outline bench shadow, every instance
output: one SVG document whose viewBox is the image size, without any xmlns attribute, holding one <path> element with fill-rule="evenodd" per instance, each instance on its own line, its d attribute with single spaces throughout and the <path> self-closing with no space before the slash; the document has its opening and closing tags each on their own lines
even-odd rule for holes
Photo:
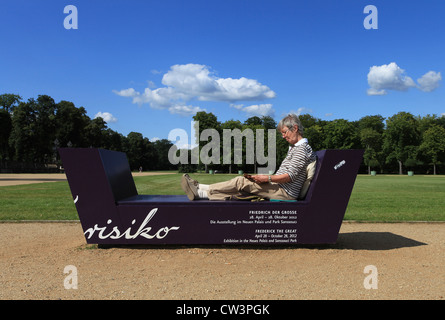
<svg viewBox="0 0 445 320">
<path fill-rule="evenodd" d="M 283 249 L 297 249 L 301 248 L 323 250 L 329 249 L 346 250 L 390 250 L 402 248 L 422 246 L 427 244 L 389 232 L 353 232 L 351 233 L 340 233 L 337 241 L 335 244 L 291 245 L 242 245 L 237 244 L 229 245 L 97 245 L 101 249 L 119 248 L 134 249 L 169 249 L 171 250 L 189 248 L 204 248 L 213 249 L 217 248 L 234 249 L 278 250 Z"/>
<path fill-rule="evenodd" d="M 390 250 L 402 248 L 422 246 L 428 244 L 389 232 L 352 232 L 350 233 L 340 233 L 336 244 L 331 247 L 332 248 L 356 250 Z"/>
</svg>

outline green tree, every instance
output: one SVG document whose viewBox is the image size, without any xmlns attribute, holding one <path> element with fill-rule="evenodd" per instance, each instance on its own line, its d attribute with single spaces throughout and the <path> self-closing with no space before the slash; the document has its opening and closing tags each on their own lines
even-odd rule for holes
<svg viewBox="0 0 445 320">
<path fill-rule="evenodd" d="M 3 94 L 1 95 L 0 96 L 0 107 L 2 107 L 7 113 L 12 112 L 15 107 L 20 103 L 22 99 L 21 96 L 13 94 Z"/>
<path fill-rule="evenodd" d="M 437 122 L 436 123 L 440 126 L 444 128 L 445 128 L 445 115 L 444 113 L 441 117 L 437 118 Z"/>
<path fill-rule="evenodd" d="M 249 125 L 244 124 L 241 131 L 248 130 L 253 133 L 253 141 L 250 141 L 248 135 L 245 135 L 242 140 L 242 163 L 243 163 L 241 167 L 246 171 L 257 173 L 258 172 L 257 151 L 257 136 L 258 130 L 264 130 L 264 134 L 263 141 L 258 141 L 258 143 L 263 143 L 264 148 L 264 152 L 267 156 L 268 149 L 267 134 L 267 130 L 260 124 L 253 124 L 253 123 Z M 249 145 L 249 149 L 248 146 L 251 142 L 254 145 Z M 251 156 L 253 156 L 253 159 L 250 159 Z M 252 166 L 252 160 L 254 161 Z"/>
<path fill-rule="evenodd" d="M 426 155 L 429 159 L 433 167 L 434 176 L 436 173 L 436 165 L 440 163 L 444 160 L 445 156 L 445 128 L 442 127 L 436 124 L 432 124 L 429 129 L 425 131 L 422 138 L 422 142 L 419 148 L 419 151 Z"/>
<path fill-rule="evenodd" d="M 309 114 L 303 114 L 299 116 L 301 123 L 303 127 L 303 136 L 308 139 L 310 145 L 314 151 L 321 150 L 325 148 L 325 144 L 326 138 L 324 131 L 324 127 L 326 122 L 314 117 Z"/>
<path fill-rule="evenodd" d="M 37 99 L 36 114 L 35 122 L 36 120 L 35 133 L 37 138 L 36 142 L 37 154 L 37 161 L 41 163 L 52 163 L 56 158 L 56 138 L 55 134 L 56 128 L 55 120 L 56 104 L 53 98 L 47 95 L 39 95 Z"/>
<path fill-rule="evenodd" d="M 415 149 L 414 147 L 419 145 L 420 136 L 416 119 L 411 113 L 405 112 L 400 112 L 387 119 L 386 124 L 386 129 L 383 136 L 383 147 L 387 155 L 387 163 L 396 160 L 399 165 L 399 174 L 402 174 L 402 167 L 404 162 L 408 159 L 413 159 L 416 157 L 413 153 Z"/>
<path fill-rule="evenodd" d="M 361 118 L 358 122 L 358 130 L 362 130 L 366 128 L 372 129 L 376 132 L 382 134 L 383 134 L 385 126 L 384 122 L 385 118 L 383 116 L 379 115 L 372 115 L 370 116 L 366 116 Z"/>
<path fill-rule="evenodd" d="M 263 116 L 260 118 L 255 116 L 247 119 L 244 123 L 243 129 L 249 129 L 253 131 L 254 135 L 254 161 L 253 172 L 258 173 L 258 165 L 262 166 L 266 164 L 269 166 L 271 161 L 270 157 L 274 157 L 272 150 L 268 150 L 271 147 L 275 148 L 275 156 L 274 160 L 276 164 L 279 157 L 278 154 L 281 154 L 279 149 L 281 144 L 280 144 L 278 139 L 281 138 L 281 134 L 276 132 L 277 127 L 277 123 L 272 117 L 268 116 Z M 243 141 L 243 161 L 246 161 L 245 153 L 247 148 L 246 141 Z M 274 130 L 272 138 L 274 142 L 269 146 L 269 130 Z M 261 142 L 259 139 L 258 133 L 261 132 L 256 130 L 264 130 L 264 138 Z M 260 149 L 261 143 L 263 146 L 264 152 Z M 264 157 L 265 159 L 257 158 L 257 154 L 260 157 Z M 287 145 L 283 149 L 287 150 Z M 266 158 L 266 163 L 263 162 Z"/>
<path fill-rule="evenodd" d="M 155 167 L 152 169 L 161 170 L 168 170 L 176 168 L 176 165 L 172 165 L 169 160 L 168 157 L 168 153 L 173 144 L 172 142 L 166 139 L 162 139 L 154 142 L 153 143 L 153 149 L 156 161 L 155 159 Z"/>
<path fill-rule="evenodd" d="M 9 138 L 9 142 L 14 151 L 13 158 L 14 160 L 22 162 L 36 162 L 38 157 L 37 152 L 37 141 L 39 138 L 37 134 L 38 131 L 36 127 L 37 125 L 37 102 L 31 98 L 26 102 L 22 102 L 16 107 L 14 109 L 12 120 L 12 130 Z"/>
<path fill-rule="evenodd" d="M 320 119 L 316 118 L 309 114 L 302 114 L 298 116 L 305 132 L 306 128 L 307 129 L 316 125 L 319 123 Z"/>
<path fill-rule="evenodd" d="M 428 114 L 424 116 L 420 116 L 415 117 L 416 121 L 417 122 L 420 135 L 424 135 L 422 134 L 429 129 L 432 125 L 440 125 L 440 118 L 436 115 L 433 114 L 433 115 Z"/>
<path fill-rule="evenodd" d="M 0 110 L 0 160 L 2 161 L 8 159 L 9 155 L 9 138 L 11 133 L 12 127 L 12 119 L 10 113 L 5 110 L 1 109 Z"/>
<path fill-rule="evenodd" d="M 370 173 L 371 167 L 374 167 L 380 164 L 378 159 L 381 152 L 381 146 L 383 138 L 382 134 L 371 128 L 365 128 L 360 131 L 360 136 L 361 142 L 365 147 L 364 159 L 364 163 L 368 166 L 368 173 Z"/>
<path fill-rule="evenodd" d="M 11 115 L 14 108 L 20 103 L 22 99 L 19 95 L 11 94 L 2 94 L 0 97 L 0 150 L 0 159 L 1 161 L 9 159 L 10 152 L 9 143 L 9 138 L 11 134 L 12 126 L 12 119 Z"/>
<path fill-rule="evenodd" d="M 271 117 L 269 116 L 263 116 L 261 119 L 262 123 L 261 123 L 265 129 L 276 129 L 277 125 L 276 121 Z"/>
<path fill-rule="evenodd" d="M 234 151 L 233 144 L 234 146 L 233 139 L 231 139 L 231 140 L 230 146 L 231 144 L 230 150 L 224 150 L 223 145 L 223 139 L 221 139 L 220 142 L 221 146 L 220 159 L 221 159 L 220 163 L 224 163 L 224 151 L 229 152 L 230 154 L 230 164 L 227 165 L 229 173 L 232 173 L 232 169 L 239 168 L 237 167 L 239 166 L 234 163 Z M 238 120 L 228 120 L 228 121 L 221 123 L 220 127 L 222 132 L 224 132 L 224 130 L 230 130 L 233 132 L 234 128 L 235 129 L 243 130 L 243 124 Z M 240 168 L 242 167 L 241 165 Z"/>
<path fill-rule="evenodd" d="M 221 130 L 220 125 L 220 123 L 217 118 L 213 113 L 208 113 L 204 111 L 199 111 L 201 112 L 197 112 L 193 118 L 194 121 L 199 121 L 199 132 L 195 133 L 198 134 L 198 139 L 203 130 L 208 129 L 215 129 L 219 132 Z"/>
<path fill-rule="evenodd" d="M 15 159 L 22 162 L 47 163 L 54 160 L 55 152 L 55 115 L 56 105 L 53 99 L 46 95 L 39 95 L 37 100 L 30 98 L 27 103 L 22 102 L 14 108 L 12 119 L 12 128 L 10 138 L 10 144 L 15 150 Z"/>
<path fill-rule="evenodd" d="M 150 151 L 151 147 L 148 138 L 144 138 L 142 134 L 137 132 L 130 132 L 127 137 L 127 141 L 128 143 L 126 152 L 129 160 L 131 170 L 136 170 L 140 167 L 147 169 L 151 166 L 150 159 L 151 161 L 150 155 Z"/>
<path fill-rule="evenodd" d="M 221 137 L 221 126 L 219 121 L 218 121 L 216 116 L 212 113 L 208 113 L 204 111 L 201 111 L 196 113 L 193 117 L 194 122 L 199 122 L 199 130 L 195 132 L 196 136 L 196 141 L 199 146 L 199 152 L 201 152 L 202 147 L 206 145 L 206 144 L 211 141 L 200 141 L 201 133 L 206 129 L 213 129 L 217 130 L 218 133 Z M 207 173 L 208 169 L 208 165 L 206 164 L 205 164 L 205 170 Z M 201 158 L 199 162 L 201 166 Z M 211 156 L 212 154 L 208 155 Z"/>
<path fill-rule="evenodd" d="M 103 118 L 97 117 L 89 122 L 85 127 L 84 134 L 86 141 L 88 145 L 87 147 L 92 147 L 101 148 L 105 147 L 105 133 L 108 128 L 106 123 Z"/>
<path fill-rule="evenodd" d="M 383 141 L 384 123 L 384 118 L 380 115 L 375 115 L 373 116 L 366 116 L 361 118 L 357 123 L 360 136 L 360 141 L 362 145 L 365 149 L 364 158 L 364 162 L 368 167 L 368 173 L 370 173 L 371 168 L 382 164 L 383 158 L 382 145 Z"/>
<path fill-rule="evenodd" d="M 265 152 L 267 152 L 267 156 L 269 159 L 269 131 L 270 129 L 275 130 L 275 150 L 276 154 L 275 157 L 276 165 L 278 165 L 282 162 L 278 162 L 279 144 L 277 144 L 277 139 L 283 138 L 281 136 L 281 132 L 277 132 L 277 123 L 272 117 L 268 116 L 264 116 L 260 119 L 262 119 L 262 124 L 265 130 L 265 137 L 264 142 L 265 148 Z"/>
<path fill-rule="evenodd" d="M 88 145 L 84 131 L 91 120 L 87 115 L 86 109 L 82 107 L 76 108 L 72 102 L 66 101 L 60 101 L 57 105 L 55 116 L 56 132 L 56 138 L 58 141 L 60 147 L 64 147 L 68 146 L 75 147 L 88 147 Z"/>
<path fill-rule="evenodd" d="M 261 118 L 257 116 L 252 116 L 254 117 L 251 117 L 245 120 L 244 124 L 247 125 L 262 125 L 262 123 L 263 123 Z"/>
<path fill-rule="evenodd" d="M 104 136 L 105 148 L 110 150 L 119 151 L 124 151 L 126 146 L 126 137 L 119 133 L 109 128 L 105 130 L 104 130 L 103 134 Z"/>
<path fill-rule="evenodd" d="M 354 124 L 344 119 L 339 119 L 328 122 L 325 127 L 325 133 L 326 137 L 325 140 L 325 144 L 326 148 L 331 149 L 350 149 L 356 147 L 358 139 L 357 132 Z"/>
</svg>

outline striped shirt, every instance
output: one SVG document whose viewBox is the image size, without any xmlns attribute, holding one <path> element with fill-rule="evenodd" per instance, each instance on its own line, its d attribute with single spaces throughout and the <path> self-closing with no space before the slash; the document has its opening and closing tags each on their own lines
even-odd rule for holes
<svg viewBox="0 0 445 320">
<path fill-rule="evenodd" d="M 290 146 L 287 154 L 276 173 L 278 175 L 287 173 L 290 177 L 291 181 L 287 183 L 281 183 L 279 184 L 291 197 L 298 198 L 301 189 L 307 177 L 307 173 L 306 169 L 308 164 L 316 160 L 316 157 L 311 148 L 306 138 L 303 138 L 294 145 Z"/>
</svg>

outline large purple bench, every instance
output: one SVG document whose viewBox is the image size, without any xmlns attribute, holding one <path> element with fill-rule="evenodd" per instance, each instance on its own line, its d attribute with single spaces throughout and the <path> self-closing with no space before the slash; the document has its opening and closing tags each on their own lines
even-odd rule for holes
<svg viewBox="0 0 445 320">
<path fill-rule="evenodd" d="M 259 202 L 241 201 L 211 201 L 207 200 L 189 201 L 185 195 L 139 195 L 134 182 L 125 153 L 93 148 L 63 148 L 59 150 L 68 181 L 87 243 L 103 244 L 237 244 L 280 245 L 303 244 L 331 244 L 336 242 L 349 199 L 363 155 L 363 150 L 323 150 L 317 152 L 317 162 L 315 175 L 304 200 L 289 202 L 263 201 Z"/>
</svg>

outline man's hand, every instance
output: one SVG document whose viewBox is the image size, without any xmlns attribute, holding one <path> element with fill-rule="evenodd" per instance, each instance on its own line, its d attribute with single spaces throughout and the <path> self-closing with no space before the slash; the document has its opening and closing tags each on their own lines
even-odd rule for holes
<svg viewBox="0 0 445 320">
<path fill-rule="evenodd" d="M 256 183 L 260 184 L 269 182 L 269 176 L 267 175 L 256 175 L 251 177 L 255 180 Z"/>
</svg>

